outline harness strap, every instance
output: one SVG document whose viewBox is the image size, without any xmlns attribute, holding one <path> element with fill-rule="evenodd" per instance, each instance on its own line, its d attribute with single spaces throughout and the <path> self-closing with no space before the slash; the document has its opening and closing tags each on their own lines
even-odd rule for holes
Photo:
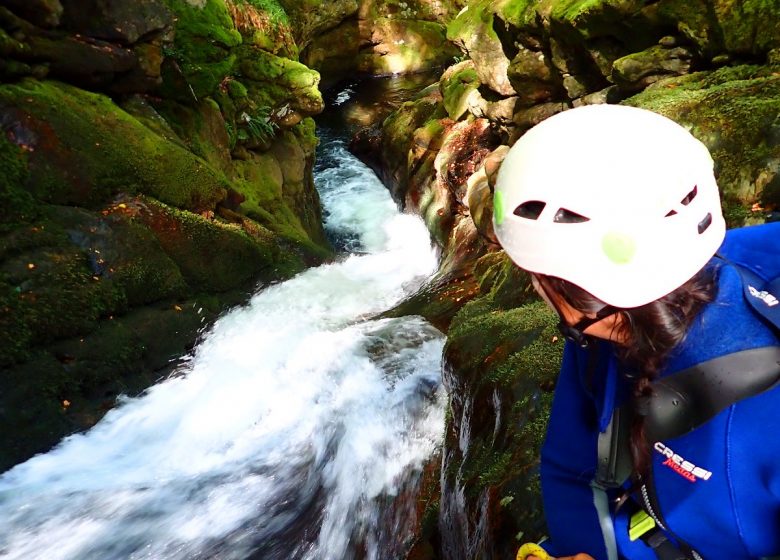
<svg viewBox="0 0 780 560">
<path fill-rule="evenodd" d="M 768 346 L 737 352 L 704 362 L 682 371 L 665 377 L 653 383 L 653 396 L 642 399 L 636 404 L 638 413 L 646 416 L 645 425 L 648 441 L 660 441 L 681 436 L 697 428 L 731 405 L 744 399 L 764 392 L 780 383 L 780 346 Z"/>
</svg>

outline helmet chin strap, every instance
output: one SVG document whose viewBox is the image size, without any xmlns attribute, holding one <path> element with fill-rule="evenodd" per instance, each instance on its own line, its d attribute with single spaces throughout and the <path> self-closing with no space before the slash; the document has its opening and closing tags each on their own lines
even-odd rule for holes
<svg viewBox="0 0 780 560">
<path fill-rule="evenodd" d="M 531 273 L 532 283 L 543 298 L 556 312 L 559 317 L 558 330 L 565 338 L 583 348 L 588 348 L 591 336 L 583 332 L 590 326 L 619 311 L 619 309 L 611 305 L 606 305 L 599 310 L 594 317 L 583 316 L 575 325 L 569 325 L 561 308 L 554 297 L 547 291 L 543 285 L 535 275 Z"/>
<path fill-rule="evenodd" d="M 568 325 L 559 310 L 558 312 L 560 319 L 558 326 L 559 331 L 568 339 L 583 348 L 587 348 L 591 337 L 584 332 L 588 327 L 617 312 L 619 310 L 611 305 L 607 305 L 598 311 L 595 317 L 584 317 L 573 326 Z"/>
</svg>

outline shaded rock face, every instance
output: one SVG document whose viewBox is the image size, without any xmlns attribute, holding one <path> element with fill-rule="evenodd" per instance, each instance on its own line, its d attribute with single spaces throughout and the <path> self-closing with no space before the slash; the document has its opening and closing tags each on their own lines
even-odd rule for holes
<svg viewBox="0 0 780 560">
<path fill-rule="evenodd" d="M 583 104 L 623 103 L 660 112 L 687 127 L 713 154 L 727 223 L 732 227 L 760 222 L 774 215 L 780 199 L 780 138 L 777 127 L 780 110 L 777 25 L 780 7 L 764 2 L 732 2 L 721 0 L 638 2 L 618 0 L 547 1 L 505 0 L 498 2 L 472 2 L 448 23 L 448 37 L 459 45 L 465 59 L 444 70 L 437 87 L 428 88 L 372 129 L 358 135 L 357 148 L 361 146 L 400 204 L 421 214 L 441 249 L 441 272 L 398 309 L 421 313 L 449 332 L 445 374 L 451 406 L 443 455 L 439 532 L 430 542 L 438 558 L 503 558 L 513 555 L 518 533 L 530 541 L 543 535 L 537 473 L 538 453 L 561 347 L 554 339 L 545 307 L 527 302 L 528 284 L 499 249 L 492 232 L 492 193 L 497 170 L 508 148 L 531 127 L 555 114 Z M 522 357 L 534 343 L 540 351 L 532 364 Z M 560 165 L 566 165 L 566 154 L 560 154 Z"/>
<path fill-rule="evenodd" d="M 447 40 L 445 24 L 457 13 L 459 5 L 451 0 L 395 0 L 384 2 L 373 0 L 359 0 L 353 13 L 310 42 L 302 54 L 301 60 L 310 66 L 321 71 L 332 84 L 356 71 L 379 75 L 420 72 L 447 65 L 458 53 L 457 48 Z"/>
<path fill-rule="evenodd" d="M 0 206 L 0 328 L 5 336 L 0 349 L 0 471 L 50 446 L 67 433 L 93 425 L 121 393 L 136 393 L 172 370 L 176 359 L 190 350 L 198 335 L 226 306 L 243 302 L 258 283 L 278 281 L 333 255 L 322 227 L 319 199 L 311 178 L 317 140 L 311 116 L 323 110 L 318 73 L 300 63 L 289 17 L 280 4 L 217 0 L 87 1 L 7 2 L 0 9 Z"/>
</svg>

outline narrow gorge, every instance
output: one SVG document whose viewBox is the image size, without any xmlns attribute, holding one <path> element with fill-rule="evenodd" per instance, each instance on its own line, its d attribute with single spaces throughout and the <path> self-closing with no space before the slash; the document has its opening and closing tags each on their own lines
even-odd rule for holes
<svg viewBox="0 0 780 560">
<path fill-rule="evenodd" d="M 0 331 L 0 558 L 405 558 L 409 559 L 512 558 L 518 543 L 545 534 L 538 485 L 538 457 L 562 350 L 551 314 L 497 245 L 492 230 L 492 188 L 502 157 L 519 136 L 546 117 L 583 104 L 622 103 L 654 110 L 679 122 L 707 145 L 713 156 L 730 227 L 777 219 L 780 193 L 780 8 L 770 2 L 719 0 L 387 0 L 142 0 L 7 0 L 0 8 Z"/>
</svg>

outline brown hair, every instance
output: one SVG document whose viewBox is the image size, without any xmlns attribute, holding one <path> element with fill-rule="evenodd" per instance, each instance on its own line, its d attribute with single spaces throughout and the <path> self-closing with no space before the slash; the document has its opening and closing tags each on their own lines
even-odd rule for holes
<svg viewBox="0 0 780 560">
<path fill-rule="evenodd" d="M 660 373 L 670 352 L 684 339 L 689 327 L 704 304 L 714 300 L 717 289 L 715 270 L 711 267 L 705 267 L 691 279 L 672 292 L 652 302 L 638 307 L 617 310 L 622 319 L 616 327 L 615 338 L 626 342 L 615 345 L 615 353 L 622 363 L 638 372 L 634 380 L 633 392 L 635 399 L 646 398 L 652 395 L 652 382 Z M 534 273 L 545 292 L 552 298 L 558 297 L 575 309 L 585 314 L 597 313 L 606 304 L 583 289 L 563 279 Z M 644 416 L 636 414 L 631 428 L 630 445 L 635 480 L 646 479 L 651 463 L 651 453 L 644 430 Z"/>
</svg>

